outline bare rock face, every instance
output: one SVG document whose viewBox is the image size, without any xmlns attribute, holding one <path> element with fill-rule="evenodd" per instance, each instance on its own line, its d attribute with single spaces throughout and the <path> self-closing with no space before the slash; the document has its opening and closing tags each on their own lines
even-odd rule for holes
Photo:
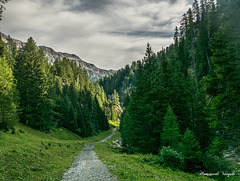
<svg viewBox="0 0 240 181">
<path fill-rule="evenodd" d="M 44 46 L 39 46 L 40 49 L 42 49 L 47 59 L 50 64 L 54 64 L 54 63 L 56 59 L 63 60 L 64 57 L 69 60 L 76 63 L 77 65 L 78 66 L 84 69 L 88 72 L 89 79 L 92 81 L 96 81 L 100 79 L 106 77 L 104 76 L 109 76 L 115 73 L 117 71 L 113 70 L 107 70 L 101 69 L 95 66 L 94 64 L 88 63 L 84 61 L 80 58 L 77 55 L 73 54 L 58 52 L 54 51 L 52 48 Z M 18 48 L 19 48 L 23 47 L 25 43 L 19 40 L 18 40 L 11 38 Z M 3 42 L 8 43 L 10 38 L 10 36 L 8 36 L 0 32 L 0 36 L 1 36 Z"/>
</svg>

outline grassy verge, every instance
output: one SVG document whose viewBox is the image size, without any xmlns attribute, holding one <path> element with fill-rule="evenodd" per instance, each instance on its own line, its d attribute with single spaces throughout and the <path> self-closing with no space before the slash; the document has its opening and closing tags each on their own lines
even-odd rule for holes
<svg viewBox="0 0 240 181">
<path fill-rule="evenodd" d="M 112 141 L 119 140 L 120 138 L 120 133 L 118 133 L 106 142 L 102 143 L 95 144 L 95 150 L 98 156 L 103 162 L 107 164 L 112 174 L 116 176 L 118 179 L 123 180 L 151 181 L 149 180 L 155 181 L 159 180 L 170 181 L 184 181 L 188 180 L 195 181 L 202 180 L 200 181 L 205 181 L 212 180 L 207 177 L 191 174 L 185 173 L 181 171 L 174 171 L 170 169 L 161 167 L 161 166 L 148 162 L 151 156 L 147 155 L 123 154 L 119 149 L 115 148 L 111 145 Z"/>
<path fill-rule="evenodd" d="M 54 128 L 51 132 L 47 134 L 30 128 L 19 123 L 16 127 L 16 134 L 6 133 L 0 131 L 0 180 L 26 180 L 30 181 L 43 180 L 61 180 L 63 174 L 71 164 L 73 161 L 75 156 L 77 156 L 85 146 L 87 143 L 98 141 L 104 138 L 109 135 L 112 131 L 104 132 L 94 137 L 83 139 L 76 135 L 65 129 L 61 128 Z"/>
</svg>

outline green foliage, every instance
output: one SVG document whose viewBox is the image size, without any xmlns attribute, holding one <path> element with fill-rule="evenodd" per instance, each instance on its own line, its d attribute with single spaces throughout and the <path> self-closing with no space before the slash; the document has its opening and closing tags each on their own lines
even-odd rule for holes
<svg viewBox="0 0 240 181">
<path fill-rule="evenodd" d="M 182 153 L 184 157 L 184 170 L 192 172 L 193 171 L 199 171 L 199 170 L 201 167 L 201 161 L 202 153 L 199 144 L 194 136 L 194 135 L 191 131 L 187 129 L 183 137 L 182 143 L 183 141 Z"/>
<path fill-rule="evenodd" d="M 168 110 L 164 118 L 163 129 L 163 133 L 161 135 L 161 144 L 164 146 L 171 146 L 169 147 L 177 149 L 179 145 L 180 139 L 181 141 L 181 136 L 179 132 L 178 124 L 177 123 L 177 119 L 172 110 L 170 106 L 169 106 Z"/>
<path fill-rule="evenodd" d="M 129 114 L 127 110 L 125 113 L 124 111 L 124 116 L 122 118 L 121 123 L 120 121 L 121 127 L 122 142 L 123 146 L 128 147 L 132 147 L 130 146 L 132 142 L 131 138 L 132 140 L 132 130 L 133 128 L 131 124 L 131 119 Z"/>
<path fill-rule="evenodd" d="M 135 88 L 136 84 L 137 65 L 136 61 L 135 63 L 134 61 L 131 66 L 127 65 L 126 65 L 124 69 L 121 69 L 116 72 L 116 73 L 109 77 L 105 77 L 104 79 L 100 80 L 99 79 L 99 83 L 103 88 L 108 97 L 114 94 L 114 89 L 119 95 L 119 99 L 122 106 L 123 104 L 125 96 L 125 95 L 131 93 L 131 91 Z"/>
<path fill-rule="evenodd" d="M 115 89 L 114 91 L 113 98 L 111 103 L 110 106 L 110 115 L 109 124 L 115 127 L 119 127 L 120 125 L 120 120 L 119 118 L 121 114 L 121 109 L 119 100 L 119 96 L 117 92 L 116 91 Z"/>
<path fill-rule="evenodd" d="M 119 148 L 115 148 L 111 145 L 112 141 L 119 140 L 121 135 L 118 133 L 106 142 L 96 144 L 94 149 L 97 154 L 99 158 L 103 163 L 107 164 L 109 169 L 112 174 L 116 176 L 120 180 L 125 180 L 129 181 L 136 180 L 140 180 L 158 181 L 167 180 L 180 181 L 193 180 L 197 181 L 200 180 L 204 181 L 205 180 L 213 180 L 209 178 L 204 176 L 203 176 L 186 173 L 176 170 L 172 170 L 168 168 L 163 168 L 159 163 L 159 156 L 155 155 L 147 154 L 130 154 L 122 153 L 122 150 Z"/>
<path fill-rule="evenodd" d="M 184 158 L 181 153 L 179 153 L 170 147 L 164 147 L 159 151 L 160 161 L 161 159 L 161 164 L 166 167 L 169 167 L 173 169 L 182 169 L 183 167 L 184 162 Z"/>
<path fill-rule="evenodd" d="M 18 51 L 10 37 L 8 47 L 0 45 L 0 79 L 0 86 L 8 89 L 0 88 L 1 113 L 6 112 L 9 118 L 5 119 L 8 124 L 12 125 L 11 121 L 15 120 L 17 100 L 15 96 L 15 82 L 19 93 L 19 107 L 18 112 L 20 121 L 40 129 L 45 130 L 52 126 L 62 126 L 74 132 L 83 137 L 89 136 L 109 128 L 107 118 L 116 126 L 119 126 L 119 118 L 121 113 L 120 127 L 124 149 L 130 152 L 136 152 L 158 154 L 159 149 L 163 146 L 170 146 L 178 151 L 180 150 L 185 158 L 184 163 L 184 170 L 192 172 L 198 171 L 204 166 L 211 170 L 210 164 L 221 165 L 219 158 L 229 145 L 237 147 L 240 139 L 240 118 L 239 114 L 240 100 L 239 94 L 240 90 L 239 58 L 240 34 L 239 29 L 240 5 L 238 0 L 224 1 L 203 0 L 199 2 L 195 0 L 192 7 L 182 17 L 180 28 L 176 27 L 174 35 L 174 43 L 168 47 L 155 54 L 148 42 L 144 57 L 142 61 L 135 62 L 118 71 L 112 76 L 103 79 L 96 83 L 90 82 L 86 71 L 79 68 L 75 62 L 71 62 L 65 58 L 61 60 L 56 60 L 53 66 L 48 65 L 42 52 L 37 49 L 34 41 L 30 38 L 24 48 Z M 209 162 L 201 158 L 204 153 L 208 154 Z M 113 97 L 112 102 L 107 100 L 107 96 Z M 123 107 L 123 114 L 120 110 L 120 103 Z M 184 133 L 182 142 L 178 141 Z M 15 76 L 10 75 L 12 70 Z"/>
<path fill-rule="evenodd" d="M 208 152 L 206 152 L 204 156 L 203 162 L 204 170 L 207 173 L 218 173 L 216 172 L 223 173 L 232 173 L 233 171 L 232 164 L 228 161 L 223 158 L 220 157 L 216 155 L 212 154 Z"/>
<path fill-rule="evenodd" d="M 5 47 L 1 41 L 0 40 L 1 52 L 2 56 L 0 56 L 0 129 L 5 129 L 3 130 L 8 131 L 10 129 L 14 130 L 14 125 L 18 119 L 16 111 L 17 100 L 16 95 L 17 97 L 16 90 L 16 85 L 15 85 L 13 73 L 6 58 L 4 54 L 6 54 L 6 50 Z"/>
<path fill-rule="evenodd" d="M 29 38 L 26 44 L 18 50 L 13 40 L 8 36 L 8 45 L 1 42 L 0 47 L 0 99 L 1 103 L 0 108 L 1 117 L 0 122 L 1 128 L 7 130 L 13 126 L 17 119 L 18 114 L 20 122 L 43 131 L 49 131 L 50 127 L 55 126 L 64 127 L 83 137 L 90 136 L 96 134 L 100 131 L 109 129 L 108 121 L 104 111 L 110 108 L 108 102 L 105 92 L 102 87 L 97 83 L 90 82 L 86 70 L 79 68 L 75 62 L 71 62 L 64 57 L 62 61 L 57 59 L 53 65 L 49 65 L 42 50 L 37 47 L 33 39 Z M 119 105 L 119 96 L 115 98 L 115 104 Z M 19 99 L 19 104 L 16 103 Z"/>
<path fill-rule="evenodd" d="M 162 164 L 162 160 L 161 157 L 160 157 L 157 155 L 149 154 L 147 154 L 141 157 L 140 158 L 143 163 L 146 163 L 150 165 L 154 166 Z"/>
<path fill-rule="evenodd" d="M 229 146 L 238 145 L 240 137 L 239 133 L 240 123 L 239 109 L 240 105 L 239 88 L 240 83 L 239 64 L 239 44 L 240 40 L 239 23 L 240 14 L 238 10 L 240 5 L 237 1 L 233 0 L 229 1 L 221 1 L 205 0 L 200 2 L 194 0 L 193 9 L 189 8 L 182 18 L 180 27 L 175 27 L 174 40 L 174 44 L 154 54 L 149 43 L 147 45 L 146 52 L 143 61 L 138 61 L 137 67 L 137 71 L 134 75 L 136 80 L 136 88 L 129 94 L 129 92 L 124 95 L 131 95 L 125 104 L 120 125 L 124 149 L 130 151 L 156 154 L 158 150 L 162 146 L 170 146 L 176 149 L 181 148 L 184 158 L 185 171 L 195 172 L 202 168 L 202 160 L 201 155 L 209 151 L 214 156 L 221 155 L 224 150 Z M 165 115 L 169 105 L 174 113 L 169 112 Z M 111 79 L 105 79 L 104 81 L 111 85 Z M 179 140 L 184 133 L 184 137 L 181 144 Z M 121 72 L 128 70 L 128 67 Z M 120 77 L 115 76 L 114 80 Z"/>
<path fill-rule="evenodd" d="M 219 30 L 214 36 L 211 43 L 213 55 L 211 58 L 214 66 L 214 74 L 207 77 L 206 80 L 207 93 L 210 95 L 212 100 L 207 104 L 206 111 L 210 124 L 213 129 L 217 129 L 224 137 L 226 139 L 232 138 L 234 139 L 239 138 L 239 114 L 237 110 L 240 105 L 239 98 L 239 94 L 236 93 L 240 90 L 239 88 L 240 78 L 238 68 L 239 63 L 238 59 L 239 53 L 236 53 L 235 45 L 232 45 L 231 39 L 227 36 L 230 36 L 222 30 Z"/>
<path fill-rule="evenodd" d="M 223 138 L 222 138 L 218 136 L 216 136 L 212 141 L 212 142 L 209 147 L 208 150 L 212 155 L 221 156 L 222 156 L 224 150 L 226 150 L 226 143 Z"/>
<path fill-rule="evenodd" d="M 35 129 L 33 129 L 23 124 L 17 123 L 15 126 L 15 133 L 14 135 L 9 132 L 4 132 L 0 131 L 1 138 L 0 145 L 1 154 L 0 159 L 0 180 L 61 180 L 63 175 L 72 163 L 74 159 L 88 143 L 100 141 L 111 133 L 111 131 L 103 132 L 98 135 L 93 137 L 85 138 L 84 139 L 64 128 L 56 128 L 52 127 L 49 133 L 45 133 Z"/>
<path fill-rule="evenodd" d="M 107 106 L 107 99 L 102 87 L 100 87 L 98 83 L 90 83 L 88 76 L 86 71 L 81 69 L 74 63 L 64 58 L 63 61 L 56 60 L 55 64 L 51 67 L 51 71 L 54 77 L 55 81 L 61 84 L 54 89 L 55 99 L 55 106 L 54 111 L 58 114 L 54 118 L 59 120 L 58 125 L 66 128 L 83 137 L 87 137 L 99 132 L 100 131 L 109 129 L 108 121 L 104 111 Z"/>
<path fill-rule="evenodd" d="M 48 64 L 46 60 L 42 51 L 37 49 L 37 47 L 33 39 L 29 38 L 26 44 L 19 52 L 14 70 L 14 74 L 17 80 L 17 87 L 19 94 L 20 102 L 19 104 L 21 112 L 19 112 L 20 121 L 29 125 L 33 127 L 38 128 L 42 130 L 47 130 L 50 122 L 52 121 L 49 116 L 47 121 L 45 115 L 48 110 L 46 110 L 48 101 L 47 90 L 48 92 Z"/>
<path fill-rule="evenodd" d="M 114 90 L 113 98 L 112 103 L 114 106 L 120 106 L 119 97 L 119 96 L 116 90 Z"/>
</svg>

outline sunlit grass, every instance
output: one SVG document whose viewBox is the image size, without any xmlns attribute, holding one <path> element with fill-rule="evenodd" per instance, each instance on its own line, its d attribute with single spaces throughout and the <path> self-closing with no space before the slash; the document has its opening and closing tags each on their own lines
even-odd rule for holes
<svg viewBox="0 0 240 181">
<path fill-rule="evenodd" d="M 149 159 L 150 155 L 130 154 L 122 153 L 120 149 L 115 148 L 111 145 L 112 141 L 119 140 L 120 138 L 120 133 L 115 134 L 111 139 L 104 143 L 99 143 L 95 145 L 95 150 L 97 154 L 102 161 L 107 164 L 110 170 L 118 179 L 123 180 L 150 181 L 163 180 L 168 181 L 172 180 L 173 181 L 181 181 L 192 180 L 199 181 L 197 180 L 205 181 L 212 180 L 207 177 L 203 176 L 199 176 L 199 174 L 194 175 L 194 174 L 185 173 L 181 171 L 174 171 L 168 168 L 164 168 L 159 165 L 153 164 L 155 163 L 151 163 L 144 161 Z"/>
<path fill-rule="evenodd" d="M 63 174 L 72 163 L 74 161 L 74 157 L 77 156 L 86 145 L 91 142 L 99 141 L 109 135 L 111 131 L 104 132 L 96 136 L 89 138 L 81 138 L 67 130 L 62 128 L 53 128 L 51 132 L 46 134 L 46 133 L 35 130 L 21 124 L 16 124 L 16 134 L 6 133 L 0 131 L 0 180 L 28 180 L 32 181 L 41 180 L 61 180 Z"/>
</svg>

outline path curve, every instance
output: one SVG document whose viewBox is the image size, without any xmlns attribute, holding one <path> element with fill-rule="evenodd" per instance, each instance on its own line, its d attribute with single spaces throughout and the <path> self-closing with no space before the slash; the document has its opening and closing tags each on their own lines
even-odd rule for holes
<svg viewBox="0 0 240 181">
<path fill-rule="evenodd" d="M 61 181 L 113 181 L 117 180 L 109 171 L 106 165 L 101 162 L 98 158 L 96 154 L 93 149 L 94 149 L 95 144 L 99 142 L 96 142 L 95 143 L 91 143 L 86 146 L 82 151 L 79 156 L 76 157 L 74 162 L 72 165 L 63 176 L 63 180 Z M 115 134 L 115 130 L 114 129 L 113 133 L 104 139 L 100 141 L 100 142 L 104 142 L 109 139 Z"/>
</svg>

